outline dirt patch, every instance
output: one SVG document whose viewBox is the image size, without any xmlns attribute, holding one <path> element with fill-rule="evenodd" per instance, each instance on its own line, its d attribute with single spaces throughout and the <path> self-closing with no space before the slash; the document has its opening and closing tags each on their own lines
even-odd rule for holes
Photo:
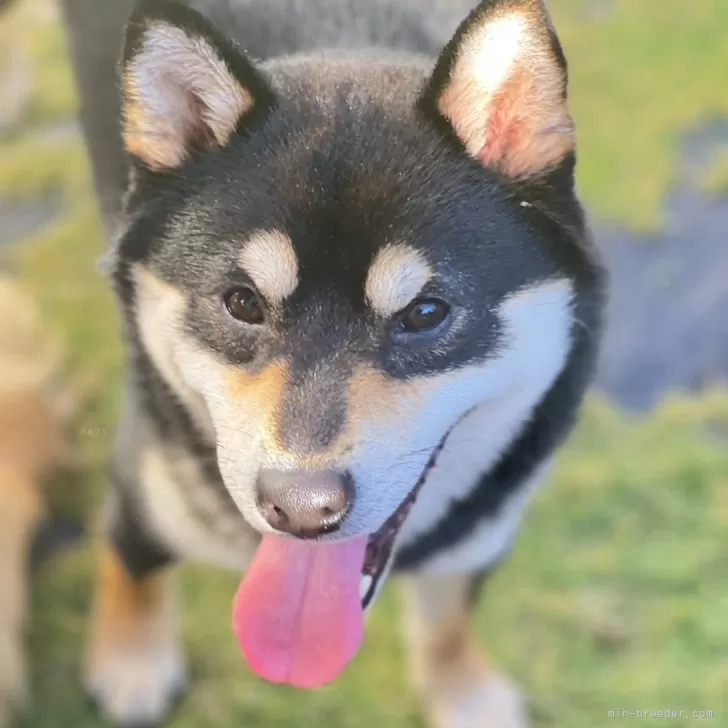
<svg viewBox="0 0 728 728">
<path fill-rule="evenodd" d="M 682 143 L 683 171 L 678 182 L 666 197 L 664 208 L 665 231 L 649 238 L 626 229 L 596 225 L 597 239 L 612 277 L 611 296 L 608 314 L 609 321 L 596 386 L 607 393 L 622 406 L 634 410 L 646 410 L 654 406 L 663 395 L 672 390 L 696 391 L 708 385 L 727 381 L 728 375 L 728 198 L 706 196 L 700 189 L 701 178 L 716 149 L 728 145 L 728 120 L 713 120 L 686 134 Z"/>
<path fill-rule="evenodd" d="M 53 197 L 47 197 L 31 201 L 19 201 L 0 198 L 0 246 L 12 245 L 39 231 L 56 220 L 61 208 L 61 202 L 59 198 Z"/>
</svg>

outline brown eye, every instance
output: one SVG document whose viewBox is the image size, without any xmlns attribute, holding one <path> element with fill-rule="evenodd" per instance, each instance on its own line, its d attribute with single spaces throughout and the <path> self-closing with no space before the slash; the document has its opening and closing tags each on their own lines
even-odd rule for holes
<svg viewBox="0 0 728 728">
<path fill-rule="evenodd" d="M 257 325 L 263 323 L 264 319 L 264 313 L 262 305 L 258 295 L 250 286 L 239 286 L 229 291 L 225 296 L 224 300 L 226 308 L 232 317 L 242 322 L 253 325 Z"/>
<path fill-rule="evenodd" d="M 401 330 L 408 333 L 416 333 L 429 331 L 435 329 L 446 320 L 450 312 L 450 308 L 447 303 L 438 299 L 421 299 L 413 303 L 402 315 L 400 322 Z"/>
</svg>

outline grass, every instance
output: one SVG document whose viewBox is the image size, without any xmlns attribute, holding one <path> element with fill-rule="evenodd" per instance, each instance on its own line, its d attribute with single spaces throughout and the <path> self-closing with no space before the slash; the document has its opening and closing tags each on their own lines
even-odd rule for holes
<svg viewBox="0 0 728 728">
<path fill-rule="evenodd" d="M 728 115 L 728 96 L 722 90 L 728 69 L 728 45 L 724 42 L 728 23 L 728 4 L 721 0 L 702 0 L 690 3 L 679 0 L 612 0 L 613 10 L 597 23 L 585 20 L 585 0 L 552 0 L 556 22 L 570 63 L 571 97 L 579 134 L 580 152 L 580 188 L 591 209 L 600 216 L 648 229 L 660 226 L 660 205 L 666 189 L 680 172 L 677 144 L 682 133 L 704 119 Z"/>
<path fill-rule="evenodd" d="M 580 427 L 558 460 L 556 474 L 531 511 L 510 564 L 497 574 L 478 614 L 477 629 L 495 663 L 519 681 L 531 697 L 536 728 L 579 728 L 609 725 L 608 710 L 713 710 L 716 717 L 704 725 L 728 725 L 728 569 L 725 562 L 725 535 L 728 530 L 728 453 L 722 439 L 728 426 L 728 394 L 716 391 L 695 399 L 675 397 L 646 420 L 632 419 L 593 397 L 587 404 Z M 595 214 L 642 227 L 658 224 L 660 199 L 678 170 L 674 144 L 685 127 L 728 110 L 724 80 L 728 65 L 728 5 L 721 1 L 625 0 L 599 25 L 585 18 L 577 0 L 554 0 L 557 20 L 571 61 L 573 98 L 581 139 L 580 185 Z M 0 145 L 0 196 L 16 200 L 59 195 L 64 212 L 55 223 L 36 233 L 16 254 L 19 267 L 52 323 L 67 333 L 72 367 L 91 385 L 92 398 L 78 425 L 77 439 L 90 464 L 85 478 L 66 495 L 73 502 L 83 501 L 90 519 L 103 491 L 104 464 L 116 415 L 121 358 L 118 323 L 110 293 L 94 268 L 103 241 L 81 142 L 41 134 L 41 125 L 68 119 L 73 111 L 73 93 L 58 28 L 43 26 L 29 33 L 40 74 L 22 131 Z M 415 702 L 407 690 L 397 632 L 398 603 L 395 585 L 389 586 L 369 621 L 367 646 L 337 685 L 311 694 L 262 685 L 242 663 L 228 626 L 235 575 L 187 566 L 179 574 L 186 604 L 184 630 L 193 672 L 192 688 L 169 724 L 171 728 L 226 728 L 237 725 L 357 728 L 423 726 Z M 95 556 L 93 540 L 44 568 L 35 579 L 31 642 L 34 700 L 26 728 L 100 728 L 104 725 L 85 702 L 77 678 Z M 674 728 L 698 723 L 663 719 L 659 725 Z"/>
</svg>

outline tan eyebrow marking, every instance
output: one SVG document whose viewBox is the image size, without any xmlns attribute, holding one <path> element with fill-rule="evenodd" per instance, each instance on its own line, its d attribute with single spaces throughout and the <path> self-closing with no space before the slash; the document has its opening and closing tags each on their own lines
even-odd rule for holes
<svg viewBox="0 0 728 728">
<path fill-rule="evenodd" d="M 368 272 L 365 289 L 367 299 L 372 308 L 382 316 L 389 316 L 399 311 L 413 300 L 434 274 L 424 255 L 418 250 L 406 244 L 390 244 L 379 251 Z"/>
<path fill-rule="evenodd" d="M 265 298 L 273 304 L 280 303 L 294 292 L 298 284 L 298 260 L 291 239 L 284 233 L 275 230 L 257 232 L 246 242 L 240 254 L 239 263 Z"/>
</svg>

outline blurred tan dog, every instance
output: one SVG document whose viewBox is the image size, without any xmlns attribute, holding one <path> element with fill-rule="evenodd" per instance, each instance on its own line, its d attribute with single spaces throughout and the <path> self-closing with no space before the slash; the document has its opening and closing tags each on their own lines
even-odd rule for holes
<svg viewBox="0 0 728 728">
<path fill-rule="evenodd" d="M 8 275 L 0 273 L 0 585 L 0 728 L 8 725 L 16 709 L 22 705 L 26 694 L 25 650 L 23 633 L 28 603 L 28 556 L 33 537 L 45 514 L 44 481 L 55 469 L 72 465 L 74 461 L 66 439 L 66 426 L 76 408 L 75 399 L 62 380 L 63 347 L 58 339 L 50 335 L 42 326 L 39 313 L 31 296 Z"/>
</svg>

